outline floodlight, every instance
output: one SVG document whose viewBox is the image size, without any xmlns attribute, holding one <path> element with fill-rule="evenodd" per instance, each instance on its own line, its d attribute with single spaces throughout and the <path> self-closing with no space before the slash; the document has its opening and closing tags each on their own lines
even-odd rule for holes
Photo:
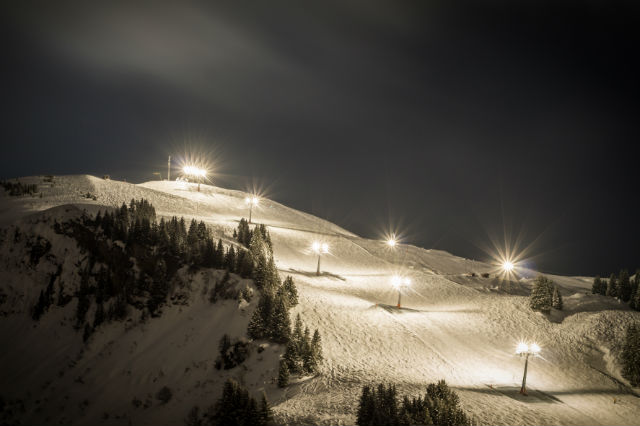
<svg viewBox="0 0 640 426">
<path fill-rule="evenodd" d="M 519 342 L 516 349 L 516 354 L 522 354 L 528 352 L 529 348 L 527 344 L 528 343 L 523 342 Z"/>
<path fill-rule="evenodd" d="M 537 354 L 539 353 L 541 349 L 539 345 L 535 343 L 532 343 L 530 346 L 530 350 L 533 354 Z"/>
</svg>

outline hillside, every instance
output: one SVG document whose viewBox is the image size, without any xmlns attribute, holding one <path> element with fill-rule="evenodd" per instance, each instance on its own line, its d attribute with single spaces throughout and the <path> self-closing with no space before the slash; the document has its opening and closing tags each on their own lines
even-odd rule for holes
<svg viewBox="0 0 640 426">
<path fill-rule="evenodd" d="M 381 382 L 396 383 L 401 394 L 423 392 L 426 384 L 443 378 L 458 391 L 464 408 L 481 424 L 636 424 L 640 411 L 638 393 L 623 381 L 617 359 L 626 325 L 640 319 L 640 314 L 610 298 L 590 294 L 591 279 L 582 277 L 551 277 L 560 285 L 566 308 L 549 318 L 530 310 L 526 296 L 535 271 L 520 271 L 520 281 L 500 284 L 495 265 L 457 257 L 442 251 L 402 245 L 391 251 L 383 242 L 361 238 L 329 222 L 265 199 L 253 212 L 253 221 L 267 225 L 272 240 L 275 259 L 281 276 L 293 276 L 301 299 L 292 314 L 301 313 L 306 324 L 322 333 L 324 361 L 317 376 L 303 378 L 282 391 L 276 385 L 278 359 L 284 349 L 279 345 L 264 343 L 265 351 L 253 353 L 241 367 L 220 371 L 213 368 L 221 335 L 242 338 L 258 298 L 246 303 L 226 299 L 211 305 L 206 295 L 220 271 L 180 272 L 176 302 L 168 305 L 159 318 L 145 319 L 137 315 L 101 327 L 85 345 L 81 332 L 72 328 L 74 305 L 54 306 L 36 323 L 29 312 L 59 264 L 64 266 L 58 282 L 78 286 L 77 268 L 84 258 L 74 241 L 53 231 L 55 222 L 111 208 L 141 197 L 151 202 L 160 216 L 202 220 L 226 246 L 236 244 L 232 236 L 240 218 L 248 216 L 244 193 L 205 185 L 197 192 L 194 185 L 181 182 L 149 182 L 137 185 L 85 176 L 56 176 L 49 182 L 43 177 L 21 178 L 20 182 L 37 183 L 42 195 L 13 197 L 0 193 L 0 255 L 1 311 L 0 394 L 4 402 L 3 414 L 24 424 L 181 424 L 191 406 L 207 407 L 218 398 L 225 377 L 236 377 L 255 393 L 264 390 L 273 405 L 277 422 L 293 424 L 353 424 L 361 385 Z M 528 379 L 529 397 L 518 395 L 524 361 L 513 353 L 521 339 L 536 340 L 542 348 L 542 357 L 530 361 Z M 394 309 L 398 294 L 390 285 L 391 276 L 399 273 L 410 277 L 413 285 L 403 297 L 403 310 Z M 46 255 L 34 262 L 25 243 L 39 235 L 52 245 Z M 315 275 L 317 257 L 310 248 L 313 241 L 328 243 L 330 252 L 322 257 L 322 276 Z M 172 388 L 174 398 L 162 405 L 154 396 L 163 385 Z M 251 281 L 235 277 L 238 286 L 252 287 Z"/>
</svg>

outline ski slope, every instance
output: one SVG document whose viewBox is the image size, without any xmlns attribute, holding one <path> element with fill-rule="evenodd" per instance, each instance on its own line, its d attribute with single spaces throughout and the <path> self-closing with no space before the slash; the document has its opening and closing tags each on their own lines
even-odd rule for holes
<svg viewBox="0 0 640 426">
<path fill-rule="evenodd" d="M 294 424 L 353 424 L 361 385 L 381 382 L 396 383 L 400 393 L 423 393 L 426 384 L 443 378 L 457 390 L 465 409 L 481 424 L 636 424 L 640 414 L 638 391 L 626 385 L 616 361 L 626 325 L 640 316 L 615 300 L 590 294 L 591 278 L 551 276 L 561 287 L 566 309 L 546 317 L 529 309 L 525 294 L 535 271 L 520 271 L 522 278 L 506 291 L 495 277 L 495 266 L 479 261 L 460 258 L 445 252 L 402 244 L 392 251 L 383 242 L 361 238 L 331 223 L 270 200 L 263 200 L 253 211 L 253 221 L 266 224 L 273 240 L 276 263 L 282 276 L 293 275 L 301 298 L 292 314 L 300 313 L 306 324 L 321 331 L 325 361 L 318 376 L 301 379 L 284 390 L 276 388 L 277 360 L 283 348 L 271 344 L 262 354 L 253 354 L 244 366 L 223 373 L 213 369 L 219 337 L 225 332 L 241 337 L 257 299 L 242 308 L 227 300 L 212 309 L 203 294 L 212 278 L 202 275 L 187 286 L 188 303 L 167 308 L 161 318 L 146 322 L 136 319 L 103 327 L 86 348 L 68 322 L 69 310 L 53 310 L 35 327 L 27 312 L 42 287 L 34 287 L 48 271 L 23 271 L 11 253 L 5 236 L 0 273 L 3 288 L 11 288 L 12 306 L 0 320 L 2 342 L 13 342 L 0 353 L 3 398 L 13 394 L 28 402 L 26 420 L 81 419 L 80 423 L 131 424 L 179 424 L 193 405 L 207 406 L 217 398 L 224 377 L 237 377 L 254 391 L 265 390 L 279 422 Z M 0 197 L 0 226 L 40 227 L 40 233 L 47 233 L 44 221 L 81 210 L 54 208 L 68 204 L 92 212 L 105 207 L 116 207 L 133 198 L 148 198 L 160 215 L 192 217 L 206 222 L 228 245 L 239 218 L 248 216 L 244 192 L 202 185 L 200 193 L 189 183 L 153 181 L 137 185 L 85 176 L 56 176 L 51 186 L 40 177 L 21 178 L 25 183 L 39 183 L 43 197 Z M 524 362 L 513 354 L 517 343 L 523 339 L 539 342 L 543 356 L 530 361 L 527 383 L 531 394 L 527 397 L 518 395 Z M 151 400 L 161 383 L 171 383 L 175 396 L 166 406 L 153 403 L 149 409 L 133 408 L 132 399 Z M 410 276 L 412 287 L 402 296 L 403 309 L 396 309 L 397 293 L 389 283 L 394 273 Z M 330 252 L 322 257 L 322 276 L 315 275 L 317 257 L 309 248 L 314 240 L 329 243 Z M 491 272 L 491 278 L 479 277 L 481 272 Z"/>
</svg>

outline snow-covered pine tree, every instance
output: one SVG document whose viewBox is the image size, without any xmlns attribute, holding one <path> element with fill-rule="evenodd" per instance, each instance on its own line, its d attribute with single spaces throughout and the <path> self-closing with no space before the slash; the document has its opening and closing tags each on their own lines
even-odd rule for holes
<svg viewBox="0 0 640 426">
<path fill-rule="evenodd" d="M 543 275 L 539 275 L 533 283 L 529 302 L 532 309 L 548 313 L 551 309 L 552 305 L 553 282 Z"/>
<path fill-rule="evenodd" d="M 253 232 L 249 246 L 249 250 L 254 259 L 258 259 L 259 256 L 265 256 L 266 252 L 265 245 L 261 232 Z"/>
<path fill-rule="evenodd" d="M 563 303 L 562 296 L 557 286 L 554 286 L 553 294 L 552 299 L 552 306 L 554 309 L 561 310 L 563 309 Z"/>
<path fill-rule="evenodd" d="M 323 358 L 322 347 L 321 337 L 318 329 L 315 329 L 312 339 L 311 344 L 311 348 L 314 359 L 317 366 L 322 362 Z"/>
<path fill-rule="evenodd" d="M 287 276 L 284 281 L 281 288 L 285 295 L 287 303 L 289 307 L 295 307 L 298 303 L 298 294 L 297 289 L 293 280 L 291 276 Z"/>
<path fill-rule="evenodd" d="M 264 253 L 260 253 L 256 258 L 250 250 L 250 255 L 255 261 L 255 265 L 253 273 L 253 277 L 255 285 L 261 290 L 265 290 L 267 286 L 267 282 L 269 279 L 270 272 L 268 270 L 268 265 L 267 260 Z"/>
<path fill-rule="evenodd" d="M 265 283 L 265 290 L 273 292 L 277 291 L 281 287 L 281 283 L 279 275 L 277 269 L 272 251 L 269 248 L 268 253 L 269 253 L 266 272 L 267 271 Z"/>
<path fill-rule="evenodd" d="M 273 296 L 268 293 L 263 293 L 259 301 L 258 306 L 254 312 L 248 326 L 247 332 L 249 337 L 253 339 L 269 338 L 270 336 L 272 313 L 274 306 Z"/>
<path fill-rule="evenodd" d="M 270 336 L 276 343 L 285 343 L 289 341 L 291 337 L 290 319 L 287 307 L 283 297 L 276 297 L 274 301 L 274 308 L 270 320 L 270 326 L 269 328 Z"/>
</svg>

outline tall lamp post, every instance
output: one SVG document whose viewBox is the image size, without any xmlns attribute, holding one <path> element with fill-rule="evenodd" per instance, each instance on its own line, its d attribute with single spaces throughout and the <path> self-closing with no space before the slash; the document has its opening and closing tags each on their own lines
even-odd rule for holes
<svg viewBox="0 0 640 426">
<path fill-rule="evenodd" d="M 520 394 L 527 395 L 526 388 L 526 379 L 527 375 L 528 363 L 529 356 L 538 356 L 541 349 L 539 345 L 535 343 L 528 344 L 524 342 L 520 342 L 516 349 L 516 354 L 520 356 L 525 358 L 525 362 L 524 371 L 521 389 L 520 390 Z"/>
<path fill-rule="evenodd" d="M 398 289 L 398 298 L 397 307 L 401 309 L 401 299 L 402 289 L 407 288 L 411 285 L 411 281 L 409 278 L 405 277 L 397 276 L 397 275 L 392 277 L 392 281 L 391 282 L 394 288 Z"/>
<path fill-rule="evenodd" d="M 385 242 L 385 243 L 394 253 L 392 257 L 394 263 L 397 263 L 397 246 L 398 242 L 396 238 L 395 234 L 391 234 L 391 235 Z"/>
<path fill-rule="evenodd" d="M 314 242 L 312 245 L 312 250 L 318 255 L 317 268 L 316 275 L 320 276 L 320 273 L 321 255 L 329 252 L 329 247 L 327 243 Z"/>
<path fill-rule="evenodd" d="M 257 206 L 259 202 L 259 198 L 255 196 L 250 196 L 252 197 L 246 197 L 245 200 L 245 204 L 249 205 L 249 222 L 247 223 L 251 224 L 252 222 L 252 210 L 253 206 Z"/>
</svg>

